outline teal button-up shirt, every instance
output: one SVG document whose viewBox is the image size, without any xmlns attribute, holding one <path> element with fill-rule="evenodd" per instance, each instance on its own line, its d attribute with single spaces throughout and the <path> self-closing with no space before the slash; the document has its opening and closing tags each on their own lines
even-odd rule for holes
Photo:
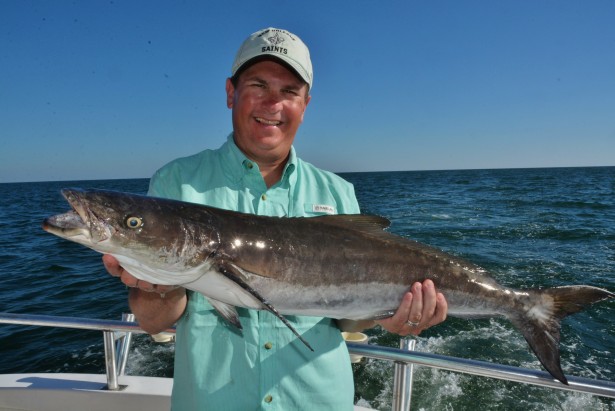
<svg viewBox="0 0 615 411">
<path fill-rule="evenodd" d="M 314 353 L 305 347 L 279 319 L 265 311 L 238 309 L 244 332 L 239 332 L 218 315 L 202 294 L 188 291 L 188 305 L 177 325 L 172 409 L 176 411 L 197 410 L 349 410 L 353 408 L 354 384 L 346 346 L 333 320 L 319 317 L 286 316 L 297 330 L 314 347 Z M 231 135 L 223 146 L 216 150 L 207 150 L 192 156 L 175 160 L 156 172 L 150 182 L 150 195 L 204 204 L 241 212 L 272 216 L 306 217 L 327 214 L 353 214 L 360 212 L 352 185 L 334 174 L 319 169 L 297 158 L 293 147 L 281 181 L 268 189 L 256 164 L 248 159 L 236 146 Z"/>
</svg>

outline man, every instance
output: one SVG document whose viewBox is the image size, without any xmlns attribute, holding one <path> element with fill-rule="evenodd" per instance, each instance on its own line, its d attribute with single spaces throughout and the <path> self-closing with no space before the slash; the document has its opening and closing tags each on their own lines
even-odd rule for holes
<svg viewBox="0 0 615 411">
<path fill-rule="evenodd" d="M 232 76 L 226 82 L 227 105 L 232 111 L 233 132 L 219 150 L 206 150 L 193 156 L 175 160 L 158 170 L 151 180 L 149 194 L 260 215 L 306 217 L 327 213 L 349 214 L 360 213 L 352 185 L 331 173 L 320 170 L 298 158 L 292 144 L 309 102 L 313 78 L 309 50 L 297 36 L 284 30 L 269 28 L 252 34 L 241 46 L 232 68 Z M 353 408 L 353 380 L 347 350 L 335 321 L 327 318 L 287 316 L 293 325 L 315 348 L 312 353 L 276 317 L 265 311 L 238 309 L 244 330 L 241 335 L 224 321 L 201 294 L 139 281 L 121 268 L 113 257 L 107 255 L 102 258 L 108 271 L 130 287 L 129 303 L 141 326 L 150 333 L 157 333 L 177 323 L 177 328 L 172 406 L 174 410 L 224 409 L 239 410 L 263 408 L 281 410 L 301 409 L 348 410 Z M 401 335 L 414 334 L 445 319 L 447 307 L 444 297 L 434 289 L 433 282 L 427 281 L 413 285 L 411 292 L 406 293 L 395 316 L 377 323 L 388 330 Z"/>
</svg>

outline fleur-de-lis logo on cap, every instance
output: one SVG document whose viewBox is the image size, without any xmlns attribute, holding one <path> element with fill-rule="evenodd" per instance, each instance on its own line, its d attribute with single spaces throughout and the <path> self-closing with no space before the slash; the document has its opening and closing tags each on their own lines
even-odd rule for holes
<svg viewBox="0 0 615 411">
<path fill-rule="evenodd" d="M 285 39 L 279 35 L 280 34 L 276 32 L 273 36 L 267 38 L 267 39 L 271 44 L 275 46 L 285 41 Z"/>
</svg>

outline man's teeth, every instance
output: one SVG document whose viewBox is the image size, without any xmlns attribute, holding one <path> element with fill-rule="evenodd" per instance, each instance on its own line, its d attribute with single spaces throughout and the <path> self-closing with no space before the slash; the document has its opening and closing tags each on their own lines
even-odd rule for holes
<svg viewBox="0 0 615 411">
<path fill-rule="evenodd" d="M 260 123 L 268 125 L 276 126 L 281 124 L 281 122 L 280 121 L 268 120 L 263 118 L 257 117 L 256 116 L 256 120 Z"/>
</svg>

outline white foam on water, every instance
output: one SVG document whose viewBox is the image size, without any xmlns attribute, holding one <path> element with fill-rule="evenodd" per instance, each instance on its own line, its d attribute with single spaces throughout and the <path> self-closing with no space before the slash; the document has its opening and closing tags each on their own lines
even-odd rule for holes
<svg viewBox="0 0 615 411">
<path fill-rule="evenodd" d="M 415 366 L 412 409 L 435 410 L 481 409 L 481 411 L 505 409 L 509 410 L 540 411 L 547 409 L 562 410 L 613 410 L 614 401 L 590 395 L 557 390 L 433 369 L 428 367 Z M 417 337 L 416 351 L 480 360 L 532 369 L 543 369 L 520 333 L 503 320 L 492 319 L 487 321 L 473 322 L 471 326 L 447 335 L 439 335 L 425 338 Z M 390 409 L 391 405 L 393 378 L 392 366 L 387 362 L 370 360 L 366 365 L 369 378 L 378 381 L 383 381 L 383 388 L 375 398 L 362 398 L 362 404 L 377 409 Z M 613 380 L 608 369 L 600 369 L 600 358 L 580 353 L 569 357 L 563 362 L 565 374 L 608 380 Z M 575 352 L 579 347 L 574 339 L 565 347 L 568 352 Z M 378 343 L 378 337 L 374 337 L 372 343 Z"/>
<path fill-rule="evenodd" d="M 613 410 L 613 403 L 610 405 L 604 402 L 597 397 L 587 394 L 573 393 L 569 393 L 564 399 L 561 403 L 561 410 L 577 410 L 598 411 L 602 411 Z"/>
<path fill-rule="evenodd" d="M 174 351 L 175 345 L 172 343 L 156 343 L 149 336 L 143 335 L 138 336 L 133 336 L 133 344 L 127 365 L 127 374 L 133 375 L 156 376 L 171 376 L 172 372 Z"/>
</svg>

